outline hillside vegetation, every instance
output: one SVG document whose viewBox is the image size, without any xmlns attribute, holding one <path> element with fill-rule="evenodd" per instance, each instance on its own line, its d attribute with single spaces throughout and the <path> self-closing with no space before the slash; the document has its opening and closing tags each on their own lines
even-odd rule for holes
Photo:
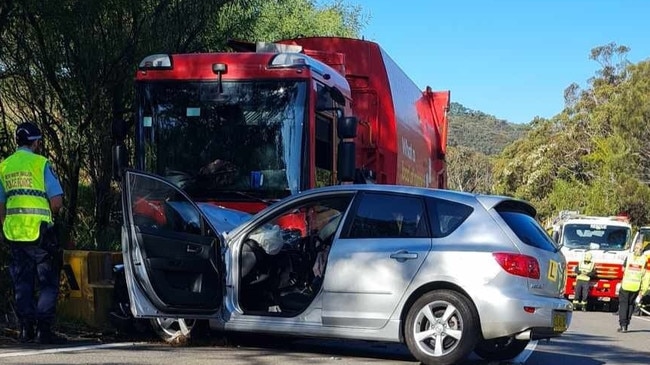
<svg viewBox="0 0 650 365">
<path fill-rule="evenodd" d="M 547 219 L 562 210 L 577 210 L 588 215 L 602 215 L 627 214 L 635 225 L 646 225 L 650 223 L 650 86 L 650 59 L 633 64 L 626 60 L 627 47 L 611 43 L 592 49 L 589 58 L 597 62 L 601 67 L 583 90 L 574 83 L 564 91 L 566 107 L 550 119 L 537 118 L 526 125 L 511 124 L 478 111 L 472 111 L 457 103 L 451 107 L 448 161 L 449 189 L 506 195 L 530 201 L 538 210 L 540 219 Z"/>
<path fill-rule="evenodd" d="M 505 147 L 523 136 L 530 129 L 528 124 L 513 124 L 480 111 L 470 109 L 457 102 L 452 102 L 449 111 L 449 127 L 448 146 L 457 147 L 461 146 L 470 148 L 486 155 L 494 155 L 502 152 Z"/>
</svg>

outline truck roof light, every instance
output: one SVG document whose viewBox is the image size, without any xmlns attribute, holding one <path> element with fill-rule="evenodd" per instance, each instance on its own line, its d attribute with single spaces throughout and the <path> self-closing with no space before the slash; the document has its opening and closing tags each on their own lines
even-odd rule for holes
<svg viewBox="0 0 650 365">
<path fill-rule="evenodd" d="M 138 67 L 140 70 L 157 69 L 172 69 L 172 63 L 171 56 L 167 54 L 155 54 L 146 57 L 141 61 Z"/>
<path fill-rule="evenodd" d="M 273 68 L 294 67 L 309 67 L 313 71 L 323 76 L 328 81 L 332 76 L 327 72 L 328 66 L 319 61 L 301 53 L 279 53 L 274 56 L 269 63 L 269 67 Z"/>
<path fill-rule="evenodd" d="M 272 58 L 269 65 L 272 67 L 281 67 L 304 66 L 311 66 L 304 54 L 290 53 L 279 53 Z"/>
</svg>

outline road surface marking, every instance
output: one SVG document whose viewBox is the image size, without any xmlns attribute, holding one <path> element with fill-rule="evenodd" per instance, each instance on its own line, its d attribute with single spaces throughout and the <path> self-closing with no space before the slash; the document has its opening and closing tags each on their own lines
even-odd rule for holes
<svg viewBox="0 0 650 365">
<path fill-rule="evenodd" d="M 526 347 L 523 352 L 513 359 L 511 361 L 516 364 L 525 364 L 525 363 L 532 354 L 534 351 L 538 343 L 539 342 L 535 340 L 530 342 L 529 343 Z"/>
<path fill-rule="evenodd" d="M 639 319 L 642 320 L 650 322 L 650 319 L 635 315 L 634 317 Z"/>
<path fill-rule="evenodd" d="M 57 353 L 66 352 L 86 351 L 87 350 L 100 349 L 120 347 L 126 347 L 147 344 L 143 342 L 141 343 L 115 343 L 85 346 L 69 347 L 56 348 L 40 350 L 35 350 L 14 352 L 4 353 L 0 353 L 0 358 L 23 356 L 28 356 Z"/>
</svg>

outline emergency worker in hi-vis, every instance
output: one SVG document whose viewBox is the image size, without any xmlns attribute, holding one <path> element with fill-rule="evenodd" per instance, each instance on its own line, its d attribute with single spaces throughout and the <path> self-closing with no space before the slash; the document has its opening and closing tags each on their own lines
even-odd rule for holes
<svg viewBox="0 0 650 365">
<path fill-rule="evenodd" d="M 632 252 L 629 253 L 624 263 L 624 274 L 619 292 L 619 325 L 618 332 L 627 332 L 636 303 L 638 303 L 648 289 L 650 276 L 646 271 L 648 257 L 643 254 L 643 249 L 642 242 L 636 242 Z"/>
<path fill-rule="evenodd" d="M 596 275 L 595 265 L 592 259 L 592 252 L 586 252 L 582 260 L 578 264 L 576 268 L 576 275 L 575 296 L 573 301 L 574 309 L 576 310 L 580 309 L 583 311 L 587 311 L 588 297 L 590 287 L 589 283 Z"/>
<path fill-rule="evenodd" d="M 18 148 L 13 154 L 0 163 L 0 218 L 4 243 L 10 246 L 11 257 L 9 270 L 13 281 L 17 315 L 20 322 L 19 340 L 24 343 L 35 341 L 42 344 L 63 342 L 65 340 L 52 332 L 52 326 L 55 316 L 59 284 L 59 275 L 62 258 L 62 252 L 54 232 L 53 216 L 61 209 L 63 201 L 63 190 L 47 159 L 38 154 L 42 143 L 42 133 L 35 124 L 27 122 L 19 125 L 15 134 Z"/>
</svg>

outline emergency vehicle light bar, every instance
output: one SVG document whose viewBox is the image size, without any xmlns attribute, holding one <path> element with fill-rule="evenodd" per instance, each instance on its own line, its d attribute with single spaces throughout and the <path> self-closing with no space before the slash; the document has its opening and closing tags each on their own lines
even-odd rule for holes
<svg viewBox="0 0 650 365">
<path fill-rule="evenodd" d="M 146 57 L 141 61 L 138 67 L 141 70 L 166 69 L 172 69 L 172 63 L 171 56 L 167 54 L 155 54 Z"/>
</svg>

